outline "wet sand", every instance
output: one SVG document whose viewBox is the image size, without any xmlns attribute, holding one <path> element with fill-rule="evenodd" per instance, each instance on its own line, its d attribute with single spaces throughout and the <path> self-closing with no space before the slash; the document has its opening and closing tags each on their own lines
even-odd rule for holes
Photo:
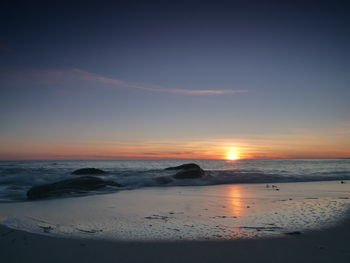
<svg viewBox="0 0 350 263">
<path fill-rule="evenodd" d="M 279 262 L 349 262 L 350 254 L 350 221 L 348 220 L 339 226 L 322 231 L 311 232 L 299 235 L 294 235 L 275 238 L 264 239 L 200 242 L 196 241 L 190 242 L 119 242 L 85 239 L 72 239 L 51 237 L 14 230 L 4 227 L 0 227 L 0 238 L 1 262 L 11 263 L 16 262 L 178 262 Z"/>
<path fill-rule="evenodd" d="M 277 189 L 260 184 L 193 187 L 152 188 L 134 191 L 126 191 L 112 194 L 38 201 L 34 202 L 6 203 L 0 204 L 0 223 L 12 227 L 0 226 L 1 262 L 167 262 L 322 262 L 348 262 L 350 257 L 349 182 L 342 184 L 338 182 L 315 182 L 311 183 L 293 183 L 279 184 Z"/>
<path fill-rule="evenodd" d="M 145 188 L 108 194 L 25 202 L 9 203 L 0 203 L 0 223 L 9 227 L 34 233 L 63 237 L 103 239 L 119 241 L 171 241 L 192 240 L 196 241 L 217 240 L 230 240 L 238 238 L 256 238 L 282 235 L 287 232 L 315 230 L 332 226 L 342 219 L 350 206 L 350 183 L 343 184 L 333 181 L 331 182 L 287 183 L 277 185 L 278 188 L 262 184 L 220 185 L 214 186 Z"/>
</svg>

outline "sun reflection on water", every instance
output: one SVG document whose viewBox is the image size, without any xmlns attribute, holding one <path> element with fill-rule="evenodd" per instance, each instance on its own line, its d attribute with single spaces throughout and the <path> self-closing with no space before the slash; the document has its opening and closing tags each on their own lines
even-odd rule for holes
<svg viewBox="0 0 350 263">
<path fill-rule="evenodd" d="M 232 215 L 233 216 L 239 217 L 243 215 L 244 213 L 243 205 L 244 207 L 244 205 L 242 201 L 243 193 L 243 187 L 238 185 L 233 185 L 229 187 L 228 191 L 228 195 L 230 199 L 230 212 Z"/>
</svg>

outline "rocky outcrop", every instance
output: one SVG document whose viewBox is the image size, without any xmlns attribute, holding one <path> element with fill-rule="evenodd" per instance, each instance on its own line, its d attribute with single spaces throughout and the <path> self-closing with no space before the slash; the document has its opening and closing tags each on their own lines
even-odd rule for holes
<svg viewBox="0 0 350 263">
<path fill-rule="evenodd" d="M 79 169 L 72 172 L 72 174 L 77 175 L 94 175 L 100 174 L 104 174 L 108 173 L 104 171 L 99 169 L 93 168 L 81 168 L 83 169 Z"/>
<path fill-rule="evenodd" d="M 201 169 L 191 169 L 187 170 L 183 170 L 176 173 L 173 177 L 176 179 L 189 179 L 200 178 L 204 176 L 204 171 Z"/>
<path fill-rule="evenodd" d="M 61 196 L 66 194 L 75 193 L 82 193 L 99 189 L 108 186 L 115 186 L 119 187 L 123 185 L 110 181 L 104 180 L 96 177 L 88 176 L 84 176 L 82 177 L 65 180 L 50 184 L 34 186 L 27 192 L 27 198 L 30 200 L 40 199 Z"/>
<path fill-rule="evenodd" d="M 197 169 L 201 169 L 200 166 L 194 163 L 189 163 L 181 165 L 178 166 L 165 168 L 165 170 L 182 170 Z"/>
<path fill-rule="evenodd" d="M 178 170 L 178 171 L 173 177 L 176 179 L 191 179 L 200 178 L 204 176 L 204 172 L 197 164 L 191 163 L 187 163 L 189 164 L 184 164 L 179 166 L 173 167 L 169 167 L 164 170 Z"/>
<path fill-rule="evenodd" d="M 283 234 L 290 235 L 298 235 L 303 234 L 299 231 L 292 231 L 294 232 L 289 232 Z"/>
</svg>

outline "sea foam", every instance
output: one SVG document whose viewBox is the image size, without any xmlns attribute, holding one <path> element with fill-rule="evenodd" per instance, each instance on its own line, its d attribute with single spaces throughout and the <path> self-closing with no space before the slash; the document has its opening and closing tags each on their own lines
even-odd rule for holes
<svg viewBox="0 0 350 263">
<path fill-rule="evenodd" d="M 201 186 L 225 184 L 269 183 L 324 181 L 340 180 L 350 180 L 350 160 L 346 159 L 333 160 L 243 160 L 235 161 L 213 160 L 190 160 L 200 165 L 205 171 L 203 178 L 179 180 L 173 177 L 176 172 L 165 170 L 166 167 L 174 166 L 188 162 L 188 160 L 126 161 L 40 161 L 0 162 L 0 202 L 25 200 L 27 191 L 33 186 L 52 183 L 77 177 L 78 176 L 70 173 L 78 168 L 93 167 L 105 170 L 108 174 L 96 175 L 100 178 L 117 182 L 124 186 L 121 188 L 107 187 L 97 191 L 86 193 L 92 194 L 149 187 L 194 186 Z"/>
</svg>

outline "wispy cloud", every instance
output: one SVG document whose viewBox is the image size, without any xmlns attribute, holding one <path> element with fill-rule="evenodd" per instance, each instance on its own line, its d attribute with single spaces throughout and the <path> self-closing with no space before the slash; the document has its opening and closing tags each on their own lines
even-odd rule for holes
<svg viewBox="0 0 350 263">
<path fill-rule="evenodd" d="M 194 90 L 190 89 L 175 88 L 171 88 L 154 85 L 150 85 L 135 83 L 108 77 L 83 70 L 84 69 L 75 68 L 70 70 L 30 70 L 4 71 L 0 72 L 3 77 L 12 79 L 24 81 L 28 80 L 35 81 L 46 84 L 53 82 L 57 83 L 61 82 L 78 81 L 87 81 L 107 85 L 111 87 L 130 89 L 137 89 L 152 92 L 168 93 L 186 95 L 223 95 L 245 93 L 249 90 L 237 89 L 198 89 Z"/>
<path fill-rule="evenodd" d="M 146 85 L 127 82 L 118 79 L 110 78 L 96 74 L 92 73 L 76 68 L 71 71 L 75 73 L 81 78 L 90 81 L 101 82 L 99 83 L 109 84 L 124 88 L 137 89 L 145 90 L 153 92 L 161 92 L 178 94 L 191 95 L 220 95 L 231 94 L 244 93 L 248 91 L 246 90 L 220 89 L 208 89 L 194 90 L 175 88 L 168 88 L 152 85 Z"/>
</svg>

